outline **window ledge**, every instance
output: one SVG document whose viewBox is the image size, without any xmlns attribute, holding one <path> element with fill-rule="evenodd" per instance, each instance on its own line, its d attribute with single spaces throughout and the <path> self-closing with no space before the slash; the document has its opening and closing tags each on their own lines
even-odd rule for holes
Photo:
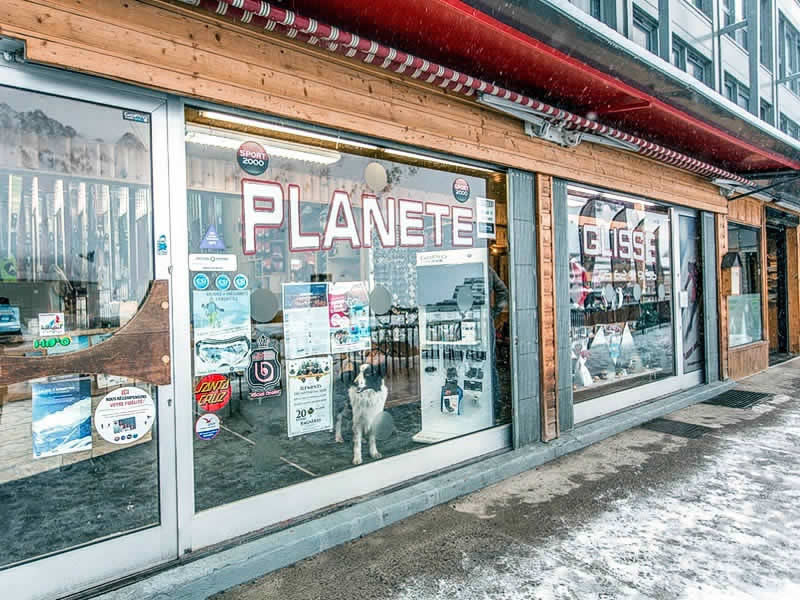
<svg viewBox="0 0 800 600">
<path fill-rule="evenodd" d="M 690 0 L 682 0 L 682 3 L 690 8 L 694 12 L 701 17 L 708 23 L 709 27 L 713 26 L 711 17 L 710 17 L 700 9 L 693 4 Z"/>
<path fill-rule="evenodd" d="M 729 353 L 736 352 L 745 351 L 761 347 L 770 342 L 767 340 L 762 340 L 738 346 L 730 347 L 728 348 Z"/>
</svg>

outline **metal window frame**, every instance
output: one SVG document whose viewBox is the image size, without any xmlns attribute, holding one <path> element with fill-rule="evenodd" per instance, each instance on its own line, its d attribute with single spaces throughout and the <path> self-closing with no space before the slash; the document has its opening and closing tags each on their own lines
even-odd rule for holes
<svg viewBox="0 0 800 600">
<path fill-rule="evenodd" d="M 176 452 L 172 442 L 175 425 L 173 405 L 174 391 L 172 385 L 158 386 L 158 411 L 159 523 L 127 532 L 113 533 L 71 548 L 55 551 L 0 570 L 0 588 L 11 598 L 48 598 L 59 597 L 126 576 L 177 558 L 177 493 L 175 473 Z M 0 84 L 11 87 L 89 103 L 146 112 L 151 115 L 151 180 L 153 220 L 153 252 L 154 278 L 170 280 L 170 243 L 167 255 L 159 254 L 155 247 L 158 237 L 169 229 L 166 121 L 166 98 L 164 94 L 90 76 L 37 65 L 4 63 L 0 60 Z M 176 362 L 172 353 L 173 371 Z"/>
</svg>

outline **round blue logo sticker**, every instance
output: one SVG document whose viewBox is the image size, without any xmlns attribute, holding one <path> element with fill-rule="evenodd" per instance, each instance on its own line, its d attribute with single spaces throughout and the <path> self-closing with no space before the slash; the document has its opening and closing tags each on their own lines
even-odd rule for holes
<svg viewBox="0 0 800 600">
<path fill-rule="evenodd" d="M 468 182 L 463 178 L 459 177 L 454 180 L 452 188 L 453 195 L 458 202 L 463 203 L 467 202 L 470 196 L 470 187 Z"/>
<path fill-rule="evenodd" d="M 219 434 L 221 426 L 219 417 L 215 414 L 209 413 L 200 416 L 196 422 L 195 429 L 197 437 L 203 440 L 212 440 Z"/>
<path fill-rule="evenodd" d="M 231 281 L 229 276 L 225 274 L 221 274 L 216 277 L 215 283 L 218 290 L 225 291 L 229 289 L 231 284 Z"/>
<path fill-rule="evenodd" d="M 207 289 L 210 283 L 209 277 L 204 273 L 197 273 L 193 279 L 194 287 L 199 290 L 203 290 Z"/>
<path fill-rule="evenodd" d="M 235 276 L 233 281 L 234 287 L 238 290 L 242 290 L 247 289 L 249 281 L 246 275 L 240 273 Z"/>
</svg>

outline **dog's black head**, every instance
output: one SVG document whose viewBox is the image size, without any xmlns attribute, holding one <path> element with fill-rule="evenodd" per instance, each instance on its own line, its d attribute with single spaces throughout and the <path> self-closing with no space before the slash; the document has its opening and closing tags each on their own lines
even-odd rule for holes
<svg viewBox="0 0 800 600">
<path fill-rule="evenodd" d="M 382 386 L 383 386 L 384 378 L 377 368 L 369 365 L 363 372 L 364 385 L 362 389 L 371 389 L 379 392 Z M 359 387 L 357 382 L 353 381 L 350 385 L 357 388 Z"/>
</svg>

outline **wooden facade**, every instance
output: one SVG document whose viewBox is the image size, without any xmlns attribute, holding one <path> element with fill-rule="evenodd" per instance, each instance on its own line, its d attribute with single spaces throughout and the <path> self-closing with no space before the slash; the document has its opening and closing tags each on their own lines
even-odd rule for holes
<svg viewBox="0 0 800 600">
<path fill-rule="evenodd" d="M 556 299 L 552 197 L 553 178 L 561 178 L 717 213 L 718 259 L 727 251 L 727 219 L 763 226 L 764 210 L 760 202 L 748 199 L 730 204 L 708 180 L 635 154 L 588 143 L 569 149 L 526 136 L 520 121 L 488 110 L 474 101 L 410 79 L 384 71 L 203 12 L 163 0 L 6 0 L 0 7 L 0 34 L 25 41 L 27 60 L 109 78 L 182 95 L 378 137 L 532 172 L 537 175 L 537 264 L 540 275 L 538 335 L 540 339 L 542 440 L 558 437 L 557 366 L 556 339 L 568 333 L 556 331 Z M 721 376 L 737 377 L 764 359 L 766 344 L 727 353 L 727 309 L 724 297 L 719 299 Z M 800 323 L 800 302 L 795 298 L 791 314 L 794 324 Z M 795 328 L 791 347 L 800 349 L 800 338 Z M 799 288 L 796 256 L 794 290 Z"/>
</svg>

